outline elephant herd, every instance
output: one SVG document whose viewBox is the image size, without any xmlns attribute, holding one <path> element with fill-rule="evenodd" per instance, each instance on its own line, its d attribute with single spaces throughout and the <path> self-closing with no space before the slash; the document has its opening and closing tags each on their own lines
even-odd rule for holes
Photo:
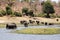
<svg viewBox="0 0 60 40">
<path fill-rule="evenodd" d="M 53 23 L 42 22 L 35 20 L 37 21 L 29 20 L 29 22 L 25 21 L 20 21 L 21 24 L 23 24 L 27 23 L 27 25 L 30 24 L 36 23 L 38 25 L 42 24 L 47 25 L 53 25 Z"/>
<path fill-rule="evenodd" d="M 23 27 L 28 27 L 29 24 L 37 23 L 35 24 L 40 25 L 40 23 L 46 25 L 54 25 L 54 23 L 52 23 L 42 22 L 35 20 L 37 21 L 29 20 L 29 22 L 28 22 L 24 20 L 19 22 L 21 23 L 19 24 L 23 24 L 25 26 Z M 17 27 L 18 26 L 14 23 L 9 23 L 7 24 L 6 25 L 6 29 L 16 29 Z M 55 21 L 60 21 L 58 19 Z"/>
</svg>

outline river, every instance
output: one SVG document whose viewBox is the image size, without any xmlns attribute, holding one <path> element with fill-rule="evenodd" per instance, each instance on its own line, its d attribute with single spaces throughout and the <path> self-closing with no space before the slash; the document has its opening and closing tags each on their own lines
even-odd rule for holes
<svg viewBox="0 0 60 40">
<path fill-rule="evenodd" d="M 35 35 L 29 34 L 31 35 L 27 34 L 22 34 L 10 33 L 10 31 L 16 31 L 14 30 L 9 30 L 4 28 L 0 28 L 0 40 L 60 40 L 60 34 L 50 35 Z M 25 27 L 20 27 L 22 28 L 18 28 L 15 30 L 23 29 Z M 33 25 L 33 27 L 34 27 L 34 26 Z"/>
</svg>

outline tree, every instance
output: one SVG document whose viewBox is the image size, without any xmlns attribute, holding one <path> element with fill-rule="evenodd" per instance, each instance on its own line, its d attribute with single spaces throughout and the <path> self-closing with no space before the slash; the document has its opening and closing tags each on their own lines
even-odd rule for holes
<svg viewBox="0 0 60 40">
<path fill-rule="evenodd" d="M 30 10 L 29 12 L 28 8 L 23 8 L 22 11 L 23 14 L 24 12 L 26 16 L 30 16 L 34 17 L 33 10 Z"/>
<path fill-rule="evenodd" d="M 12 14 L 12 10 L 10 6 L 7 6 L 6 9 L 6 14 L 8 15 Z"/>
<path fill-rule="evenodd" d="M 33 10 L 30 10 L 28 13 L 28 15 L 34 17 Z"/>
<path fill-rule="evenodd" d="M 23 8 L 22 11 L 23 14 L 24 12 L 27 17 L 28 15 L 28 8 Z"/>
<path fill-rule="evenodd" d="M 46 17 L 49 18 L 50 18 L 49 14 L 51 14 L 55 13 L 55 11 L 52 4 L 50 2 L 46 1 L 43 6 L 43 12 L 47 14 Z"/>
</svg>

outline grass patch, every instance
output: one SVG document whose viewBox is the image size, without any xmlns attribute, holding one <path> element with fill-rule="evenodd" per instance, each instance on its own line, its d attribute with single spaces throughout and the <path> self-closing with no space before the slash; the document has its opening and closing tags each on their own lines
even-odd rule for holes
<svg viewBox="0 0 60 40">
<path fill-rule="evenodd" d="M 6 24 L 0 23 L 0 28 L 5 28 Z"/>
<path fill-rule="evenodd" d="M 35 17 L 45 17 L 46 14 L 42 13 L 38 13 L 40 14 L 35 14 Z"/>
<path fill-rule="evenodd" d="M 53 14 L 50 14 L 51 19 L 52 18 L 57 18 L 55 17 L 59 18 L 55 15 Z"/>
<path fill-rule="evenodd" d="M 19 30 L 14 31 L 14 33 L 23 34 L 60 34 L 60 28 L 25 28 L 27 29 Z"/>
</svg>

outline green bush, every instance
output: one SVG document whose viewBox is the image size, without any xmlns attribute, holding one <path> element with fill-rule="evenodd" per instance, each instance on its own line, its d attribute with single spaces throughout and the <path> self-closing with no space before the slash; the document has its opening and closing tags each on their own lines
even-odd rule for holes
<svg viewBox="0 0 60 40">
<path fill-rule="evenodd" d="M 29 16 L 34 17 L 33 10 L 30 10 L 28 13 Z"/>
<path fill-rule="evenodd" d="M 28 15 L 28 8 L 23 8 L 22 11 L 23 14 L 24 12 L 27 17 Z"/>
<path fill-rule="evenodd" d="M 0 10 L 0 17 L 4 16 L 3 15 Z"/>
<path fill-rule="evenodd" d="M 11 17 L 15 17 L 14 11 L 13 13 L 12 11 Z"/>
<path fill-rule="evenodd" d="M 2 17 L 3 16 L 0 12 L 0 17 Z"/>
<path fill-rule="evenodd" d="M 39 14 L 34 16 L 39 17 L 45 17 L 47 15 L 43 13 L 41 13 Z"/>
<path fill-rule="evenodd" d="M 1 9 L 1 13 L 4 17 L 6 15 L 6 11 L 2 10 Z"/>
<path fill-rule="evenodd" d="M 22 11 L 22 13 L 24 13 L 28 12 L 28 8 L 23 8 Z"/>
<path fill-rule="evenodd" d="M 22 15 L 22 14 L 18 12 L 14 12 L 14 15 L 18 17 L 21 17 Z"/>
<path fill-rule="evenodd" d="M 7 5 L 6 10 L 7 15 L 11 15 L 12 14 L 12 10 L 10 6 L 8 6 Z"/>
<path fill-rule="evenodd" d="M 50 17 L 55 18 L 56 18 L 56 15 L 52 14 L 51 13 Z"/>
<path fill-rule="evenodd" d="M 59 18 L 60 18 L 60 16 L 56 16 Z"/>
</svg>

